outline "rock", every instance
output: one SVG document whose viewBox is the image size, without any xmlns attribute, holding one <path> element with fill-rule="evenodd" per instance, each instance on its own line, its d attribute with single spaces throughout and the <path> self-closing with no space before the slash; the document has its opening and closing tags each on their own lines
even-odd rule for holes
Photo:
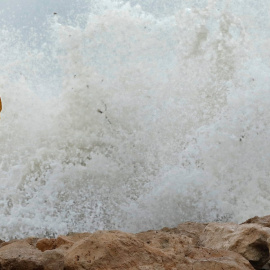
<svg viewBox="0 0 270 270">
<path fill-rule="evenodd" d="M 46 238 L 42 239 L 39 239 L 36 244 L 36 247 L 43 252 L 43 251 L 56 249 L 59 248 L 63 249 L 65 250 L 69 248 L 77 241 L 83 238 L 87 237 L 91 235 L 90 233 L 77 233 L 75 234 L 71 234 L 67 236 L 60 236 L 56 239 L 50 239 Z"/>
<path fill-rule="evenodd" d="M 8 243 L 4 246 L 0 248 L 0 269 L 17 270 L 17 269 L 30 270 L 60 270 L 64 269 L 64 256 L 57 251 L 53 251 L 50 253 L 43 253 L 30 243 L 29 244 L 29 240 L 23 240 L 19 241 L 12 241 L 12 243 Z"/>
<path fill-rule="evenodd" d="M 51 239 L 46 238 L 38 240 L 36 246 L 39 250 L 43 252 L 47 250 L 52 250 L 56 248 L 56 239 Z"/>
<path fill-rule="evenodd" d="M 64 257 L 63 253 L 55 250 L 48 250 L 43 253 L 41 264 L 42 264 L 44 268 L 42 269 L 47 270 L 63 270 L 64 268 Z"/>
<path fill-rule="evenodd" d="M 268 263 L 264 266 L 263 266 L 261 270 L 270 270 L 270 264 Z"/>
<path fill-rule="evenodd" d="M 46 239 L 48 238 L 38 240 L 36 246 L 39 250 L 43 252 L 49 250 L 53 250 L 57 248 L 58 248 L 62 247 L 60 248 L 67 249 L 69 248 L 75 243 L 71 241 L 66 237 L 64 236 L 60 236 L 56 239 Z"/>
<path fill-rule="evenodd" d="M 165 232 L 161 230 L 162 231 L 150 231 L 139 233 L 136 235 L 137 239 L 138 239 L 151 246 L 155 248 L 157 248 L 165 252 L 171 252 L 176 254 L 182 251 L 185 247 L 194 245 L 193 244 L 193 239 L 185 235 L 182 235 L 170 232 Z"/>
<path fill-rule="evenodd" d="M 85 269 L 94 270 L 103 269 L 126 269 L 124 270 L 133 269 L 141 269 L 138 267 L 144 267 L 144 269 L 152 269 L 156 265 L 165 265 L 169 267 L 173 267 L 172 260 L 173 255 L 167 255 L 161 251 L 150 246 L 146 245 L 132 234 L 115 231 L 105 232 L 99 231 L 86 238 L 78 241 L 67 252 L 65 270 Z"/>
<path fill-rule="evenodd" d="M 225 250 L 217 250 L 199 247 L 194 248 L 186 249 L 185 256 L 191 265 L 186 264 L 191 268 L 178 268 L 176 269 L 183 270 L 181 269 L 200 270 L 241 270 L 254 270 L 254 269 L 247 260 L 237 253 Z"/>
<path fill-rule="evenodd" d="M 192 239 L 193 246 L 194 245 L 198 245 L 201 233 L 203 232 L 205 228 L 208 224 L 206 223 L 199 223 L 191 222 L 187 222 L 185 223 L 179 224 L 177 228 L 170 229 L 170 231 L 173 231 L 178 234 L 184 235 Z M 161 230 L 164 231 L 164 229 Z"/>
<path fill-rule="evenodd" d="M 249 219 L 243 223 L 241 224 L 259 224 L 265 227 L 270 227 L 270 215 L 267 216 L 261 217 L 259 217 L 257 216 L 250 219 Z"/>
<path fill-rule="evenodd" d="M 172 250 L 176 254 L 180 248 L 180 252 L 184 247 L 191 246 L 196 246 L 198 245 L 200 233 L 202 233 L 207 224 L 196 223 L 192 222 L 188 222 L 181 224 L 176 228 L 164 228 L 158 231 L 150 231 L 139 233 L 137 235 L 138 239 L 142 240 L 143 242 L 148 244 L 156 248 L 162 249 L 164 251 Z"/>
<path fill-rule="evenodd" d="M 233 251 L 239 254 L 248 259 L 255 269 L 261 269 L 269 260 L 270 229 L 257 224 L 244 224 L 240 225 L 232 223 L 220 224 L 222 223 L 211 223 L 206 226 L 200 238 L 202 246 L 206 247 L 210 247 L 214 249 L 228 250 Z"/>
<path fill-rule="evenodd" d="M 215 250 L 199 247 L 190 246 L 190 241 L 177 240 L 175 235 L 170 237 L 168 232 L 158 232 L 152 231 L 135 235 L 112 230 L 111 232 L 97 232 L 88 237 L 77 242 L 67 251 L 65 266 L 65 270 L 80 270 L 84 269 L 93 270 L 107 270 L 111 269 L 124 270 L 180 270 L 251 270 L 253 269 L 249 262 L 240 255 L 230 251 L 222 250 Z"/>
<path fill-rule="evenodd" d="M 268 245 L 268 238 L 270 229 L 257 224 L 247 224 L 239 225 L 231 223 L 223 224 L 216 223 L 204 224 L 188 222 L 181 224 L 175 228 L 165 228 L 155 231 L 142 232 L 135 234 L 116 231 L 100 231 L 93 233 L 75 233 L 64 236 L 60 236 L 55 239 L 46 239 L 29 238 L 22 240 L 15 240 L 0 243 L 0 270 L 113 270 L 231 270 L 254 270 L 250 262 L 258 269 L 269 256 Z"/>
<path fill-rule="evenodd" d="M 266 227 L 270 228 L 270 215 L 265 216 L 261 217 L 256 216 L 252 218 L 249 219 L 243 223 L 241 224 L 258 224 L 263 226 Z M 270 264 L 269 262 L 265 264 L 262 268 L 264 270 L 270 270 Z"/>
</svg>

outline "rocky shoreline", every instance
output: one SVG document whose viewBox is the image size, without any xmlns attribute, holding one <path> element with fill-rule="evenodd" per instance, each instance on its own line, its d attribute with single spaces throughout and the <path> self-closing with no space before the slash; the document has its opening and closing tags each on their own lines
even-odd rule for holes
<svg viewBox="0 0 270 270">
<path fill-rule="evenodd" d="M 107 270 L 111 269 L 122 270 L 235 270 L 270 269 L 270 257 L 269 253 L 270 243 L 270 216 L 252 218 L 241 224 L 229 223 L 202 223 L 186 222 L 175 228 L 166 228 L 133 234 L 119 231 L 98 231 L 94 233 L 76 233 L 58 237 L 54 239 L 42 238 L 29 238 L 0 243 L 0 270 L 86 270 Z"/>
</svg>

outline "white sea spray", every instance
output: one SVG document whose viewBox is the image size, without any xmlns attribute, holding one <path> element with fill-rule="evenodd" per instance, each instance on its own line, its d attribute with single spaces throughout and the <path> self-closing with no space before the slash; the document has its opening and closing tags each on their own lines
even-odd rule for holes
<svg viewBox="0 0 270 270">
<path fill-rule="evenodd" d="M 100 229 L 120 229 L 128 231 L 137 231 L 165 226 L 174 226 L 186 220 L 202 221 L 225 220 L 239 222 L 252 216 L 268 214 L 269 202 L 268 182 L 270 173 L 269 136 L 270 102 L 268 37 L 269 24 L 262 27 L 258 22 L 267 21 L 263 12 L 268 2 L 260 1 L 261 7 L 255 10 L 251 3 L 215 1 L 195 1 L 188 6 L 183 4 L 161 16 L 162 11 L 150 13 L 148 4 L 137 5 L 107 1 L 91 2 L 90 14 L 80 16 L 77 22 L 63 23 L 57 15 L 50 18 L 50 39 L 41 45 L 34 45 L 25 41 L 18 31 L 5 27 L 1 28 L 0 57 L 0 92 L 3 102 L 0 126 L 0 180 L 0 238 L 6 239 L 31 235 L 49 236 L 75 231 L 92 231 Z M 244 13 L 239 10 L 245 6 Z"/>
</svg>

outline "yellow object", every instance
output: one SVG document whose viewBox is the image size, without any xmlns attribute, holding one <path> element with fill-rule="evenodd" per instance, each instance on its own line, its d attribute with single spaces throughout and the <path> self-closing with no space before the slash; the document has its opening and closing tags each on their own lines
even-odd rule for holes
<svg viewBox="0 0 270 270">
<path fill-rule="evenodd" d="M 2 110 L 2 102 L 0 97 L 0 113 Z"/>
</svg>

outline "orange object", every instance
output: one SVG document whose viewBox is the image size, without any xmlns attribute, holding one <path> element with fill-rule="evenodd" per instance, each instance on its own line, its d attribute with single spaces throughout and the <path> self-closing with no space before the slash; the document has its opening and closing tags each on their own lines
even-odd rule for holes
<svg viewBox="0 0 270 270">
<path fill-rule="evenodd" d="M 0 113 L 2 110 L 2 102 L 0 97 Z"/>
</svg>

